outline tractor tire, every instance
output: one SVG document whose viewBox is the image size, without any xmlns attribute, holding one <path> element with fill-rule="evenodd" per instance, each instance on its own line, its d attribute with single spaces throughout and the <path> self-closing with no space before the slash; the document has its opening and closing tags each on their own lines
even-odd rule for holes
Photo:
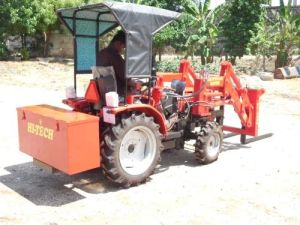
<svg viewBox="0 0 300 225">
<path fill-rule="evenodd" d="M 219 155 L 221 151 L 223 139 L 223 132 L 221 126 L 214 122 L 207 122 L 207 124 L 201 128 L 201 129 L 197 137 L 195 145 L 195 155 L 197 160 L 202 164 L 208 164 L 213 162 L 217 160 Z"/>
<path fill-rule="evenodd" d="M 146 181 L 147 179 L 153 172 L 160 160 L 160 155 L 162 148 L 161 140 L 162 136 L 159 131 L 159 126 L 154 122 L 152 117 L 148 117 L 143 114 L 138 115 L 132 114 L 126 118 L 122 118 L 119 124 L 111 127 L 104 132 L 101 145 L 102 167 L 105 175 L 114 182 L 119 184 L 124 187 L 136 186 Z"/>
</svg>

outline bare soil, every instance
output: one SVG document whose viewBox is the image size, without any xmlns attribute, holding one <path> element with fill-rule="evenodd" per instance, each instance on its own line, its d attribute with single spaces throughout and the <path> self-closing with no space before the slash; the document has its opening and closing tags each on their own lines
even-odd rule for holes
<svg viewBox="0 0 300 225">
<path fill-rule="evenodd" d="M 241 146 L 238 136 L 225 139 L 223 145 L 223 151 L 216 162 L 203 166 L 196 162 L 190 145 L 186 143 L 185 150 L 170 150 L 162 153 L 162 163 L 146 184 L 128 189 L 122 189 L 107 180 L 98 169 L 73 176 L 68 176 L 62 173 L 50 174 L 34 166 L 30 157 L 18 151 L 18 137 L 16 111 L 15 107 L 43 103 L 64 107 L 60 100 L 64 98 L 64 88 L 73 84 L 73 66 L 59 63 L 44 63 L 33 61 L 31 62 L 0 62 L 0 125 L 0 224 L 16 225 L 21 224 L 53 225 L 78 224 L 152 224 L 202 224 L 206 225 L 235 224 L 245 225 L 249 224 L 294 225 L 300 224 L 300 149 L 298 140 L 300 132 L 300 79 L 264 81 L 258 81 L 267 91 L 261 98 L 260 113 L 260 134 L 273 133 L 272 137 Z M 237 120 L 230 108 L 225 119 L 225 123 L 236 124 Z M 80 76 L 79 92 L 83 92 L 89 76 Z"/>
</svg>

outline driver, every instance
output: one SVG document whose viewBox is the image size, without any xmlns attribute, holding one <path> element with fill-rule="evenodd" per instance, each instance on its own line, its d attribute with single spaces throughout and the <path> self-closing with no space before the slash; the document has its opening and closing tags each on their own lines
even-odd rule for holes
<svg viewBox="0 0 300 225">
<path fill-rule="evenodd" d="M 97 53 L 96 61 L 96 65 L 98 66 L 102 66 L 106 67 L 109 66 L 113 66 L 115 73 L 117 85 L 118 94 L 120 95 L 124 95 L 125 93 L 125 62 L 122 56 L 121 55 L 125 48 L 126 41 L 125 32 L 121 30 L 117 32 L 117 33 L 113 38 L 108 46 Z"/>
</svg>

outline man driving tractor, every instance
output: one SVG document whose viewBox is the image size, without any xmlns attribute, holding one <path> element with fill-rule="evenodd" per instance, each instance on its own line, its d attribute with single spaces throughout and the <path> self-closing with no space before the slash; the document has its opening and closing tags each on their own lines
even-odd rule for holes
<svg viewBox="0 0 300 225">
<path fill-rule="evenodd" d="M 96 57 L 96 65 L 98 66 L 102 66 L 106 67 L 109 66 L 113 66 L 116 78 L 118 94 L 120 95 L 124 95 L 125 91 L 125 61 L 121 55 L 125 47 L 126 43 L 126 39 L 124 31 L 121 30 L 117 32 L 117 33 L 113 38 L 108 46 L 100 51 L 98 53 Z"/>
</svg>

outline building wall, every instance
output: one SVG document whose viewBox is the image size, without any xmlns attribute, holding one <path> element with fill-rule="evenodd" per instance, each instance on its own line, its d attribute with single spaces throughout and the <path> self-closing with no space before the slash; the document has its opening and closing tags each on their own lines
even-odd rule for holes
<svg viewBox="0 0 300 225">
<path fill-rule="evenodd" d="M 49 39 L 50 45 L 49 52 L 49 56 L 61 57 L 65 57 L 72 58 L 73 56 L 73 39 L 71 35 L 69 33 L 65 32 L 54 32 L 50 35 Z"/>
</svg>

